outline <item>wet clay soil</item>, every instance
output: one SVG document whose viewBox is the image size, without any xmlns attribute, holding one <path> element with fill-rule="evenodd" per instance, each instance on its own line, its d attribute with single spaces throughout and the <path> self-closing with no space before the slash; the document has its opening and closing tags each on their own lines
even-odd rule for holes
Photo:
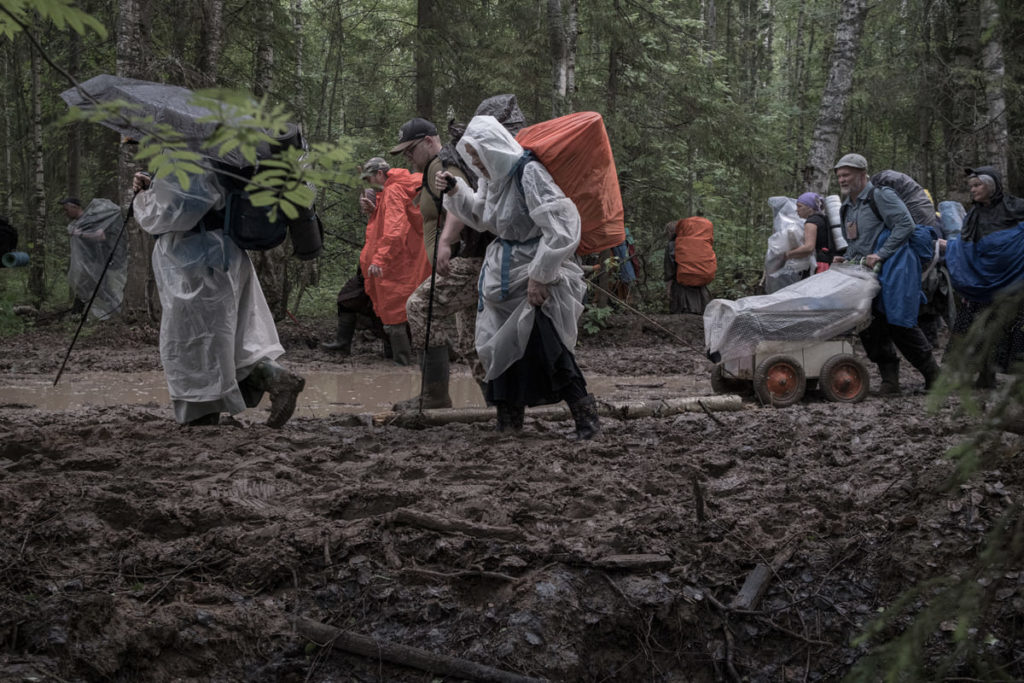
<svg viewBox="0 0 1024 683">
<path fill-rule="evenodd" d="M 953 398 L 929 415 L 918 377 L 904 368 L 904 396 L 849 405 L 829 404 L 813 393 L 793 409 L 770 409 L 747 400 L 742 411 L 605 421 L 600 438 L 580 444 L 566 440 L 572 424 L 528 418 L 521 436 L 496 435 L 490 422 L 414 429 L 357 424 L 346 414 L 298 415 L 280 431 L 264 427 L 265 411 L 251 410 L 218 427 L 181 428 L 161 403 L 46 411 L 0 397 L 0 681 L 457 681 L 385 660 L 386 646 L 403 645 L 529 677 L 563 681 L 835 680 L 868 651 L 851 644 L 867 621 L 920 581 L 968 568 L 992 523 L 1022 492 L 1020 469 L 1009 456 L 959 488 L 945 485 L 955 466 L 944 453 L 969 435 L 976 418 L 962 417 Z M 600 336 L 583 338 L 577 357 L 585 373 L 607 377 L 608 397 L 665 398 L 666 388 L 650 378 L 686 376 L 698 393 L 711 394 L 699 317 L 657 316 L 670 335 L 640 318 L 617 316 Z M 156 327 L 110 323 L 87 328 L 66 373 L 159 371 Z M 68 328 L 50 326 L 0 341 L 0 371 L 7 379 L 53 379 L 71 334 Z M 305 345 L 306 331 L 281 325 L 287 364 L 301 373 L 350 369 L 393 371 L 370 339 L 359 337 L 353 358 L 341 360 Z M 381 657 L 320 648 L 322 623 L 373 639 Z M 775 564 L 761 599 L 743 606 L 734 602 L 756 565 Z M 993 624 L 1020 622 L 1017 578 L 1008 581 Z M 996 658 L 1011 663 L 1022 644 L 995 626 Z M 1003 435 L 1007 454 L 1019 451 L 1018 437 Z M 312 324 L 326 338 L 332 320 Z"/>
</svg>

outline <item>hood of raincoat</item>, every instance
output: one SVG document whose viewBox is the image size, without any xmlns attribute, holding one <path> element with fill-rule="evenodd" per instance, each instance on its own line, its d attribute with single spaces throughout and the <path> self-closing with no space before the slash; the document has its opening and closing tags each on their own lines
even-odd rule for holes
<svg viewBox="0 0 1024 683">
<path fill-rule="evenodd" d="M 985 175 L 992 177 L 995 183 L 995 190 L 987 205 L 975 204 L 965 217 L 961 239 L 975 242 L 985 236 L 995 232 L 1013 227 L 1024 221 L 1024 199 L 1004 194 L 1001 174 L 994 166 L 982 166 L 981 167 L 966 169 L 968 176 Z"/>
<path fill-rule="evenodd" d="M 470 122 L 457 146 L 457 150 L 467 164 L 472 167 L 472 160 L 467 151 L 466 146 L 471 144 L 479 156 L 490 177 L 491 182 L 498 182 L 509 174 L 524 152 L 522 147 L 494 116 L 475 116 Z"/>
</svg>

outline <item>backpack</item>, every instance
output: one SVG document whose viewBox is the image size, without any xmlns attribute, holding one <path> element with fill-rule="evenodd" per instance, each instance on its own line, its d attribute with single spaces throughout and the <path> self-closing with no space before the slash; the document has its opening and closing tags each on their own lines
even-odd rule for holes
<svg viewBox="0 0 1024 683">
<path fill-rule="evenodd" d="M 875 187 L 888 187 L 896 192 L 911 214 L 915 224 L 939 228 L 939 224 L 934 204 L 924 188 L 908 175 L 894 170 L 883 170 L 871 176 L 870 181 Z M 880 221 L 884 222 L 874 200 L 873 191 L 867 194 L 866 200 L 875 215 Z"/>
<path fill-rule="evenodd" d="M 314 208 L 299 209 L 299 215 L 292 220 L 278 210 L 275 221 L 270 219 L 271 207 L 253 205 L 246 187 L 258 168 L 258 161 L 256 166 L 240 168 L 223 163 L 218 163 L 218 180 L 224 191 L 225 201 L 224 208 L 204 217 L 204 222 L 211 228 L 221 228 L 243 250 L 262 251 L 273 249 L 283 243 L 290 231 L 294 247 L 294 255 L 303 260 L 309 260 L 319 255 L 322 245 L 323 226 Z M 276 151 L 289 148 L 304 148 L 304 141 L 297 127 L 289 123 L 289 128 L 270 145 L 258 152 L 258 159 L 267 159 Z"/>
<path fill-rule="evenodd" d="M 515 137 L 525 151 L 513 170 L 521 193 L 522 176 L 526 163 L 535 160 L 542 163 L 562 190 L 576 204 L 581 220 L 581 240 L 576 252 L 581 255 L 600 252 L 617 246 L 625 241 L 624 212 L 613 155 L 601 115 L 595 112 L 578 112 L 523 128 Z"/>
</svg>

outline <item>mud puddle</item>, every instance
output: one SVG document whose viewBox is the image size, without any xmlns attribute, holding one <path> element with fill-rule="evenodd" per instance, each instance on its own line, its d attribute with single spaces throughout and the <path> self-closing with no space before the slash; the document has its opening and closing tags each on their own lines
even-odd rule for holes
<svg viewBox="0 0 1024 683">
<path fill-rule="evenodd" d="M 154 404 L 162 406 L 170 403 L 164 373 L 157 371 L 129 373 L 99 372 L 65 375 L 55 388 L 49 379 L 38 375 L 5 379 L 0 389 L 2 403 L 27 405 L 53 412 L 96 406 L 141 405 Z M 299 398 L 296 414 L 308 417 L 320 417 L 332 414 L 388 411 L 395 402 L 416 395 L 420 385 L 420 371 L 397 369 L 391 371 L 307 372 L 297 368 L 306 380 L 306 388 Z M 668 376 L 641 376 L 625 378 L 616 376 L 588 376 L 588 388 L 601 399 L 658 399 L 710 393 L 706 379 L 683 375 Z M 470 375 L 452 374 L 449 390 L 455 408 L 485 407 L 479 387 Z"/>
</svg>

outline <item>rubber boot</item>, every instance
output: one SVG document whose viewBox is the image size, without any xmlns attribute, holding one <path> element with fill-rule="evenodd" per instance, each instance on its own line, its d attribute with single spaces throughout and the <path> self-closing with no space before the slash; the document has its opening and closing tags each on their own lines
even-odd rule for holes
<svg viewBox="0 0 1024 683">
<path fill-rule="evenodd" d="M 891 363 L 879 364 L 878 369 L 882 380 L 877 392 L 878 395 L 895 395 L 900 393 L 899 382 L 899 361 Z"/>
<path fill-rule="evenodd" d="M 523 429 L 525 410 L 524 406 L 512 406 L 506 403 L 496 403 L 497 418 L 495 431 L 501 433 L 518 432 Z"/>
<path fill-rule="evenodd" d="M 942 369 L 930 354 L 925 363 L 923 368 L 919 369 L 925 380 L 924 388 L 926 392 L 929 391 L 937 380 Z"/>
<path fill-rule="evenodd" d="M 263 360 L 258 363 L 251 373 L 252 380 L 257 387 L 269 393 L 271 402 L 270 411 L 266 424 L 273 428 L 279 428 L 287 422 L 294 412 L 298 395 L 304 389 L 305 380 L 272 360 Z"/>
<path fill-rule="evenodd" d="M 399 325 L 385 325 L 385 331 L 390 342 L 392 353 L 392 358 L 396 364 L 403 366 L 411 365 L 412 358 L 411 342 L 405 324 Z"/>
<path fill-rule="evenodd" d="M 997 383 L 996 376 L 996 370 L 994 366 L 990 361 L 986 361 L 979 372 L 978 376 L 975 383 L 975 387 L 981 389 L 991 389 L 995 388 Z"/>
<path fill-rule="evenodd" d="M 335 341 L 321 343 L 320 347 L 325 350 L 338 352 L 342 355 L 347 356 L 351 354 L 351 347 L 356 327 L 356 314 L 352 312 L 346 311 L 339 314 Z"/>
<path fill-rule="evenodd" d="M 452 404 L 449 392 L 450 366 L 449 348 L 447 344 L 440 346 L 429 347 L 424 356 L 422 376 L 422 385 L 420 395 L 394 404 L 392 410 L 397 411 L 416 411 L 423 409 L 450 408 Z"/>
<path fill-rule="evenodd" d="M 577 441 L 593 439 L 601 430 L 595 397 L 591 394 L 587 394 L 584 398 L 568 404 L 574 420 L 576 429 L 574 433 L 570 438 Z"/>
</svg>

